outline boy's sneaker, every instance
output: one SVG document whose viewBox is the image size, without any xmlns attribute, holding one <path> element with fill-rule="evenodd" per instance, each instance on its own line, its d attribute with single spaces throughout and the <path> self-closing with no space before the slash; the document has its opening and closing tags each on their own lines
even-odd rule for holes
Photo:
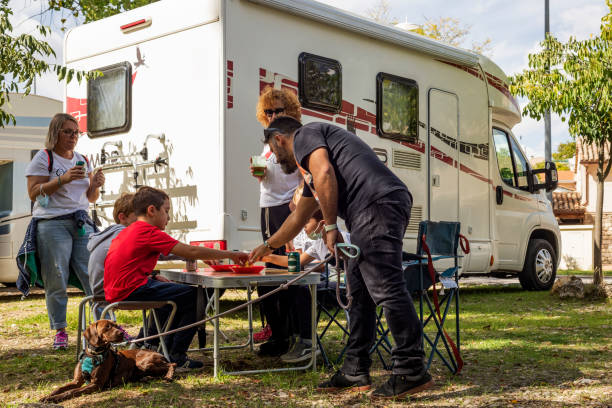
<svg viewBox="0 0 612 408">
<path fill-rule="evenodd" d="M 269 324 L 267 324 L 261 331 L 253 334 L 253 339 L 255 343 L 259 343 L 267 341 L 272 336 L 272 332 L 271 328 Z"/>
<path fill-rule="evenodd" d="M 56 350 L 66 350 L 68 347 L 68 336 L 66 332 L 62 330 L 58 331 L 57 331 L 54 337 L 53 349 Z"/>
<path fill-rule="evenodd" d="M 318 385 L 317 391 L 324 392 L 336 392 L 348 390 L 355 391 L 366 391 L 370 389 L 372 383 L 369 374 L 354 376 L 343 373 L 340 369 L 331 378 L 331 379 Z"/>
<path fill-rule="evenodd" d="M 290 339 L 272 339 L 262 344 L 261 344 L 258 352 L 258 356 L 263 357 L 277 357 L 282 355 L 286 353 L 289 349 Z"/>
<path fill-rule="evenodd" d="M 288 363 L 295 363 L 305 361 L 311 359 L 312 353 L 312 344 L 306 344 L 302 339 L 298 339 L 294 344 L 290 351 L 284 354 L 280 357 L 283 362 Z M 321 354 L 317 346 L 316 352 L 315 352 L 317 356 Z"/>
<path fill-rule="evenodd" d="M 403 375 L 398 375 L 392 374 L 388 381 L 378 388 L 372 393 L 372 397 L 389 399 L 394 398 L 400 398 L 410 394 L 414 394 L 424 390 L 432 386 L 434 383 L 429 373 L 426 373 L 421 379 L 414 381 L 409 380 Z"/>
</svg>

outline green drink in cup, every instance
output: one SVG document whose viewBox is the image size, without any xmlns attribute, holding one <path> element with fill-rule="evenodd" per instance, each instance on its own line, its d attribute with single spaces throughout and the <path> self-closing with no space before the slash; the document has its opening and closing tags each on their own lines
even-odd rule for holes
<svg viewBox="0 0 612 408">
<path fill-rule="evenodd" d="M 265 158 L 261 156 L 257 155 L 251 157 L 251 167 L 253 170 L 253 175 L 258 177 L 262 177 L 265 176 L 265 170 L 267 166 L 267 164 Z"/>
</svg>

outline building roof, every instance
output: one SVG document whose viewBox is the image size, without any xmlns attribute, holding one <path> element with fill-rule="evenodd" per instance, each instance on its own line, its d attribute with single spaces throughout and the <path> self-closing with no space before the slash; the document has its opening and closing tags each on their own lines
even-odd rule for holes
<svg viewBox="0 0 612 408">
<path fill-rule="evenodd" d="M 580 204 L 581 202 L 581 193 L 577 192 L 552 192 L 553 200 L 553 211 L 555 216 L 559 217 L 565 215 L 585 215 L 586 208 Z"/>
<path fill-rule="evenodd" d="M 590 144 L 584 143 L 580 137 L 576 137 L 576 149 L 577 157 L 576 164 L 581 163 L 597 163 L 598 159 L 597 146 L 594 144 Z M 604 146 L 604 160 L 608 160 L 610 157 L 610 152 L 606 143 Z"/>
</svg>

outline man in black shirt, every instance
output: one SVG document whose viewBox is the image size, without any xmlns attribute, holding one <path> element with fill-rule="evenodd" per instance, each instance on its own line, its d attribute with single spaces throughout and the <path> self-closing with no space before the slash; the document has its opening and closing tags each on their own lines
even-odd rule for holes
<svg viewBox="0 0 612 408">
<path fill-rule="evenodd" d="M 264 132 L 265 138 L 286 173 L 300 169 L 308 186 L 294 211 L 276 233 L 251 253 L 250 260 L 256 260 L 280 247 L 297 235 L 313 212 L 320 206 L 326 223 L 326 244 L 332 253 L 339 236 L 336 224 L 338 215 L 344 219 L 351 236 L 351 242 L 363 250 L 360 258 L 349 262 L 347 274 L 354 303 L 349 311 L 350 333 L 343 367 L 329 380 L 319 385 L 319 391 L 337 391 L 350 388 L 364 390 L 371 388 L 369 372 L 371 361 L 369 352 L 375 341 L 375 317 L 376 305 L 383 306 L 387 322 L 396 344 L 392 351 L 393 373 L 387 382 L 373 392 L 373 396 L 392 398 L 418 392 L 431 386 L 433 382 L 425 367 L 422 343 L 422 329 L 404 281 L 402 269 L 402 241 L 409 219 L 412 197 L 407 188 L 378 158 L 370 147 L 355 135 L 338 127 L 323 123 L 311 123 L 303 126 L 292 117 L 279 117 Z"/>
</svg>

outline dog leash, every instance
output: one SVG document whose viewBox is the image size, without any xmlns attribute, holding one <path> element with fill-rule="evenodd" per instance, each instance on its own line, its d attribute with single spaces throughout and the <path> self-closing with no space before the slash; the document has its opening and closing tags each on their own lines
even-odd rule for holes
<svg viewBox="0 0 612 408">
<path fill-rule="evenodd" d="M 236 312 L 261 301 L 273 295 L 282 290 L 285 290 L 296 282 L 313 272 L 321 265 L 317 264 L 301 273 L 297 276 L 281 285 L 277 288 L 257 298 L 220 313 L 185 326 L 154 335 L 122 342 L 120 343 L 114 343 L 118 346 L 124 346 L 149 340 L 172 334 L 202 325 L 207 322 L 211 321 Z M 360 254 L 360 250 L 357 246 L 349 244 L 340 243 L 336 244 L 335 253 L 337 254 L 339 248 L 341 254 L 347 258 L 355 258 Z M 330 254 L 323 260 L 323 264 L 330 262 L 334 257 Z M 340 305 L 339 291 L 337 287 L 337 297 Z M 349 304 L 349 308 L 352 297 L 348 294 Z M 347 283 L 347 293 L 349 288 Z"/>
<path fill-rule="evenodd" d="M 343 303 L 341 298 L 340 291 L 341 274 L 343 271 L 340 265 L 340 261 L 342 261 L 342 265 L 345 269 L 348 264 L 348 260 L 357 258 L 361 252 L 359 247 L 351 244 L 340 243 L 335 246 L 336 269 L 337 277 L 336 292 L 336 296 L 338 304 L 342 309 L 347 310 L 351 308 L 353 299 L 350 288 L 350 280 L 345 272 L 345 281 L 347 304 Z"/>
</svg>

